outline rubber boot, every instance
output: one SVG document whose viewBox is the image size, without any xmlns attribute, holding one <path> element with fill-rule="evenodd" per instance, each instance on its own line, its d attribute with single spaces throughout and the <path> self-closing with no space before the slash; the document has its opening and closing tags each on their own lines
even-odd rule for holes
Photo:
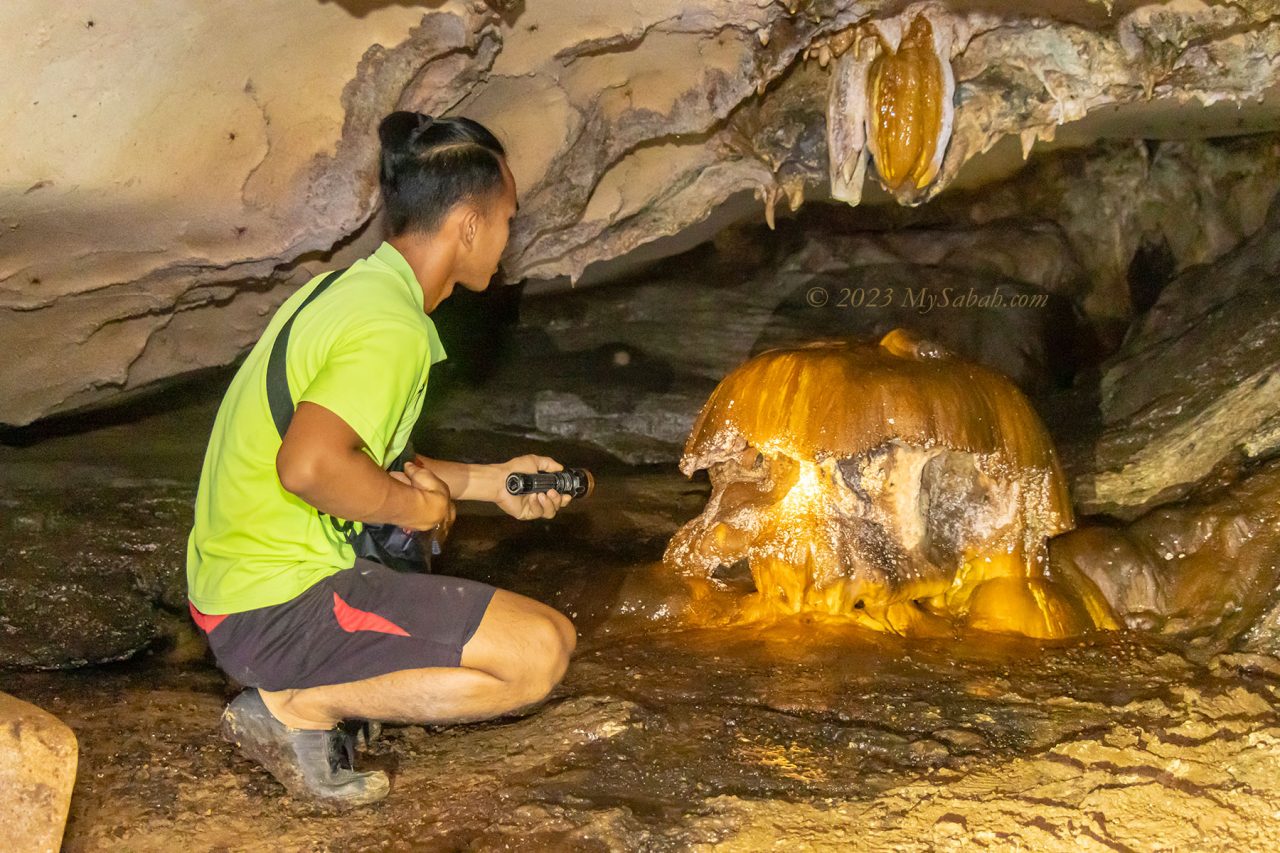
<svg viewBox="0 0 1280 853">
<path fill-rule="evenodd" d="M 341 726 L 326 730 L 293 729 L 275 718 L 267 708 L 256 689 L 243 690 L 228 706 L 221 717 L 222 735 L 246 756 L 258 762 L 295 797 L 306 799 L 334 810 L 341 810 L 380 801 L 389 793 L 389 782 L 385 773 L 378 771 L 359 773 L 353 770 L 354 740 Z"/>
</svg>

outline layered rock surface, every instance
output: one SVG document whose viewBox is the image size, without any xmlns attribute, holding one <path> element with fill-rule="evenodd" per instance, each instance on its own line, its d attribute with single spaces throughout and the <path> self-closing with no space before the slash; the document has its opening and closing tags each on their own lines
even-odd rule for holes
<svg viewBox="0 0 1280 853">
<path fill-rule="evenodd" d="M 543 0 L 514 7 L 449 2 L 431 10 L 380 3 L 225 4 L 214 14 L 194 2 L 172 3 L 153 15 L 99 2 L 51 15 L 40 2 L 10 3 L 0 15 L 5 31 L 21 33 L 2 103 L 6 160 L 1 174 L 0 333 L 9 355 L 0 383 L 0 423 L 15 425 L 115 398 L 174 375 L 229 362 L 253 340 L 274 308 L 308 275 L 376 242 L 373 127 L 393 107 L 467 113 L 492 125 L 510 145 L 523 211 L 506 260 L 511 278 L 578 276 L 590 265 L 686 231 L 729 200 L 758 195 L 769 209 L 826 194 L 830 162 L 853 152 L 828 150 L 828 120 L 847 118 L 865 93 L 843 89 L 833 108 L 828 95 L 850 32 L 890 50 L 907 24 L 925 14 L 948 39 L 944 63 L 954 81 L 953 128 L 935 179 L 907 202 L 929 197 L 949 186 L 976 185 L 1017 167 L 1019 150 L 1063 128 L 1063 140 L 1076 144 L 1102 136 L 1201 137 L 1274 127 L 1273 85 L 1280 38 L 1274 2 L 1248 5 L 1056 3 L 1032 4 L 854 3 L 849 0 L 740 4 L 719 0 L 595 5 Z M 1185 105 L 1212 105 L 1188 122 Z M 868 190 L 867 204 L 889 198 Z"/>
<path fill-rule="evenodd" d="M 219 739 L 215 728 L 227 691 L 210 669 L 78 675 L 25 674 L 12 689 L 55 710 L 78 731 L 85 752 L 64 848 L 75 851 L 124 846 L 132 850 L 169 850 L 191 841 L 234 847 L 248 837 L 268 837 L 278 846 L 322 850 L 397 848 L 675 850 L 761 850 L 781 843 L 809 849 L 919 850 L 1024 847 L 1053 851 L 1151 849 L 1162 843 L 1204 850 L 1270 849 L 1280 838 L 1274 806 L 1280 758 L 1280 723 L 1275 712 L 1280 681 L 1274 657 L 1232 655 L 1195 665 L 1171 652 L 1129 640 L 1056 649 L 987 644 L 986 649 L 895 648 L 820 625 L 790 622 L 767 629 L 635 633 L 582 639 L 566 679 L 547 705 L 528 716 L 450 727 L 389 727 L 360 761 L 392 774 L 393 792 L 379 807 L 339 817 L 316 814 Z"/>
<path fill-rule="evenodd" d="M 1154 505 L 1182 497 L 1217 470 L 1268 457 L 1280 447 L 1280 205 L 1276 205 L 1260 233 L 1218 262 L 1190 269 L 1165 288 L 1157 302 L 1131 330 L 1119 352 L 1108 364 L 1102 377 L 1099 408 L 1104 429 L 1075 485 L 1076 498 L 1083 510 L 1131 518 Z"/>
</svg>

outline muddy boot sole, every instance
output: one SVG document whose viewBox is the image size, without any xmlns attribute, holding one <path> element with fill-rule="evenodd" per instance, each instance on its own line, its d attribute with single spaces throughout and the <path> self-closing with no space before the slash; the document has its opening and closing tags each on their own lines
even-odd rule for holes
<svg viewBox="0 0 1280 853">
<path fill-rule="evenodd" d="M 353 786 L 344 791 L 335 791 L 332 795 L 317 790 L 313 782 L 308 780 L 303 770 L 294 744 L 282 738 L 281 731 L 288 732 L 287 737 L 297 737 L 301 732 L 288 729 L 273 718 L 268 719 L 259 713 L 238 713 L 233 704 L 224 711 L 221 720 L 221 733 L 226 740 L 235 746 L 243 755 L 264 767 L 293 797 L 330 811 L 343 811 L 374 803 L 386 797 L 389 791 L 389 780 L 381 771 L 358 775 L 364 782 L 361 790 L 352 790 Z M 302 748 L 316 752 L 316 760 L 328 760 L 321 753 L 328 732 L 307 732 L 300 735 L 311 741 Z M 358 776 L 347 771 L 352 778 Z"/>
</svg>

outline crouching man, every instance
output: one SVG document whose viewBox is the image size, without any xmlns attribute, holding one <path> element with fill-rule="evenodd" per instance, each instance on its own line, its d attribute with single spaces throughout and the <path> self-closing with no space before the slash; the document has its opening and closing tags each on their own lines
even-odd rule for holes
<svg viewBox="0 0 1280 853">
<path fill-rule="evenodd" d="M 516 206 L 515 186 L 499 140 L 475 121 L 398 112 L 380 125 L 382 193 L 391 235 L 375 252 L 340 274 L 317 277 L 285 302 L 237 373 L 218 411 L 201 476 L 187 563 L 190 609 L 223 671 L 246 687 L 223 713 L 222 732 L 247 756 L 263 764 L 292 794 L 339 808 L 379 801 L 390 788 L 385 773 L 355 771 L 345 719 L 433 724 L 481 720 L 536 705 L 560 681 L 575 645 L 575 628 L 561 613 L 534 600 L 469 579 L 396 571 L 356 557 L 349 540 L 357 522 L 425 531 L 449 525 L 456 501 L 490 501 L 518 519 L 550 518 L 570 499 L 555 492 L 510 497 L 503 486 L 508 473 L 562 470 L 549 457 L 523 456 L 498 465 L 472 465 L 417 457 L 399 470 L 385 470 L 401 453 L 420 411 L 430 366 L 446 356 L 429 314 L 458 284 L 482 292 L 496 271 Z"/>
</svg>

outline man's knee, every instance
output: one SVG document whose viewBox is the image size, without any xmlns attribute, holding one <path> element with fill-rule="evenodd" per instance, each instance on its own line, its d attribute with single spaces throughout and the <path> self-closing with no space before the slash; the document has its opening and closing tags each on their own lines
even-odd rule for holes
<svg viewBox="0 0 1280 853">
<path fill-rule="evenodd" d="M 543 698 L 562 678 L 576 644 L 576 630 L 568 618 L 554 609 L 532 599 L 499 589 L 474 637 L 463 649 L 463 665 L 483 670 L 507 682 L 523 697 Z"/>
<path fill-rule="evenodd" d="M 564 613 L 552 609 L 547 617 L 554 622 L 561 638 L 561 642 L 564 649 L 564 657 L 569 657 L 577 646 L 577 629 Z"/>
<path fill-rule="evenodd" d="M 558 684 L 565 674 L 571 654 L 576 644 L 576 632 L 568 619 L 557 612 L 553 611 L 547 614 L 531 617 L 526 628 L 525 638 L 533 653 L 526 660 L 526 665 L 517 680 L 518 688 L 527 702 L 541 701 Z"/>
</svg>

